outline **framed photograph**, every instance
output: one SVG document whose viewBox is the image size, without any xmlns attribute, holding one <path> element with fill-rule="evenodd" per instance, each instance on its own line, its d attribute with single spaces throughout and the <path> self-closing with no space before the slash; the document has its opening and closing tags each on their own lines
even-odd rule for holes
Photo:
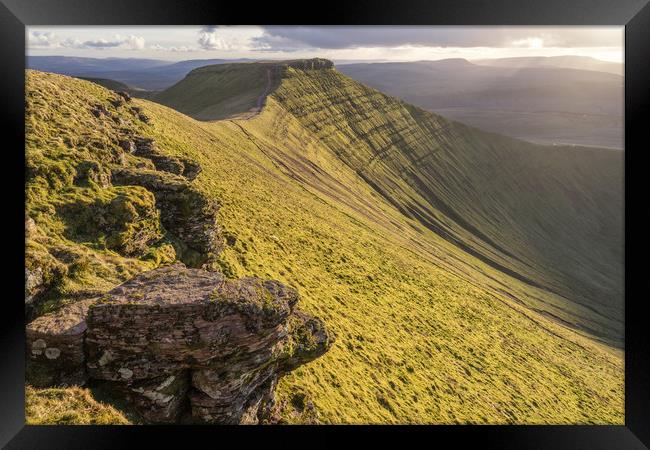
<svg viewBox="0 0 650 450">
<path fill-rule="evenodd" d="M 355 2 L 289 17 L 289 6 L 194 1 L 97 2 L 4 0 L 0 8 L 3 62 L 3 124 L 13 144 L 5 146 L 8 215 L 17 259 L 9 265 L 3 331 L 3 403 L 0 442 L 8 448 L 128 448 L 143 445 L 198 445 L 231 433 L 246 438 L 295 433 L 362 433 L 403 440 L 409 437 L 491 448 L 647 448 L 650 442 L 648 339 L 643 296 L 633 295 L 628 233 L 640 221 L 628 218 L 632 170 L 640 171 L 648 98 L 650 11 L 647 1 L 501 2 Z"/>
</svg>

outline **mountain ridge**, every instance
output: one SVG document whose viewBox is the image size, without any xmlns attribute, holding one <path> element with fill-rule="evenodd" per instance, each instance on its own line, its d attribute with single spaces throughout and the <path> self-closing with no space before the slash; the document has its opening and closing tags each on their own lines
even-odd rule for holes
<svg viewBox="0 0 650 450">
<path fill-rule="evenodd" d="M 337 336 L 338 342 L 326 356 L 288 376 L 278 389 L 288 402 L 297 394 L 310 398 L 324 423 L 616 423 L 622 422 L 622 352 L 593 338 L 592 333 L 615 336 L 615 324 L 588 315 L 575 304 L 569 312 L 558 308 L 572 305 L 542 289 L 524 285 L 470 255 L 423 225 L 422 216 L 490 258 L 512 265 L 517 262 L 458 224 L 443 207 L 435 207 L 437 196 L 471 224 L 480 223 L 479 231 L 502 246 L 504 234 L 515 236 L 504 248 L 525 261 L 531 259 L 515 217 L 496 207 L 503 184 L 487 182 L 505 166 L 511 179 L 532 179 L 531 184 L 504 185 L 524 196 L 547 178 L 570 193 L 552 189 L 547 193 L 562 199 L 560 211 L 568 210 L 572 191 L 585 223 L 570 219 L 594 235 L 591 219 L 597 223 L 598 191 L 590 194 L 590 167 L 579 167 L 584 160 L 576 149 L 551 161 L 547 171 L 534 176 L 544 159 L 534 152 L 550 149 L 484 133 L 425 112 L 359 84 L 333 70 L 315 72 L 288 68 L 279 86 L 266 97 L 264 109 L 248 120 L 197 121 L 162 105 L 134 98 L 134 105 L 149 118 L 144 123 L 111 109 L 109 91 L 85 81 L 28 71 L 28 167 L 57 167 L 56 171 L 37 171 L 29 183 L 27 211 L 39 231 L 29 244 L 71 268 L 57 294 L 81 292 L 100 278 L 107 287 L 164 260 L 126 258 L 102 248 L 101 241 L 72 241 L 57 213 L 49 213 L 52 202 L 71 201 L 72 195 L 103 196 L 108 188 L 77 186 L 73 181 L 79 157 L 93 158 L 112 171 L 120 166 L 106 155 L 123 153 L 112 135 L 122 127 L 156 141 L 160 152 L 167 157 L 191 158 L 204 169 L 190 184 L 222 205 L 218 213 L 227 243 L 216 264 L 229 277 L 260 276 L 277 279 L 300 290 L 306 312 L 321 315 Z M 563 285 L 562 273 L 518 266 L 551 287 Z M 570 321 L 582 320 L 593 328 L 584 334 L 547 317 L 548 310 Z M 87 256 L 91 262 L 66 262 L 61 247 Z M 108 114 L 96 118 L 90 110 L 96 102 L 104 104 Z M 479 191 L 457 189 L 470 181 L 486 187 Z M 565 171 L 551 177 L 554 167 L 575 160 Z M 516 194 L 503 207 L 520 208 Z M 421 187 L 422 181 L 436 189 L 432 195 Z M 500 219 L 494 226 L 484 225 L 487 217 Z M 560 226 L 561 222 L 534 226 L 543 235 L 543 226 Z M 604 155 L 599 171 L 612 165 Z M 597 265 L 587 272 L 604 277 Z M 584 249 L 571 244 L 569 256 Z M 577 174 L 574 184 L 564 184 L 568 176 Z M 471 210 L 477 197 L 484 209 Z M 387 195 L 403 208 L 403 212 L 386 200 Z M 541 218 L 530 212 L 526 224 Z M 615 175 L 602 188 L 616 185 Z M 301 421 L 298 410 L 288 420 Z M 479 158 L 489 154 L 492 164 Z M 470 168 L 464 177 L 459 168 Z"/>
</svg>

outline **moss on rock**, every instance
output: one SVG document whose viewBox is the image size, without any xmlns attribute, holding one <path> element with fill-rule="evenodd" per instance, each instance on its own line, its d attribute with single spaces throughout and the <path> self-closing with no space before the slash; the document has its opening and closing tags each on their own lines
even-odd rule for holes
<svg viewBox="0 0 650 450">
<path fill-rule="evenodd" d="M 59 210 L 61 215 L 65 218 L 67 226 L 67 237 L 78 242 L 89 242 L 106 249 L 113 250 L 125 256 L 141 256 L 145 254 L 149 245 L 161 239 L 163 234 L 160 222 L 160 214 L 156 207 L 155 199 L 152 193 L 139 186 L 110 188 L 106 190 L 101 197 L 88 201 L 84 199 L 76 199 L 71 203 L 62 205 Z"/>
</svg>

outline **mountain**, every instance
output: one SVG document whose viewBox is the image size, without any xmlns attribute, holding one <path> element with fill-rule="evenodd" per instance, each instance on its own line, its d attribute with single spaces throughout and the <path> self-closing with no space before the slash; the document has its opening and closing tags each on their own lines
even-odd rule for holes
<svg viewBox="0 0 650 450">
<path fill-rule="evenodd" d="M 104 58 L 72 57 L 55 55 L 51 56 L 45 56 L 27 55 L 27 67 L 30 68 L 43 71 L 68 74 L 95 73 L 110 71 L 133 70 L 139 70 L 168 65 L 170 62 L 154 59 L 130 58 Z"/>
<path fill-rule="evenodd" d="M 124 83 L 110 79 L 103 78 L 85 77 L 77 77 L 77 78 L 95 83 L 107 89 L 117 92 L 123 92 L 127 93 L 132 96 L 140 98 L 144 98 L 148 99 L 152 97 L 156 94 L 156 91 L 149 91 L 138 88 L 135 88 L 125 83 Z"/>
<path fill-rule="evenodd" d="M 90 81 L 97 84 L 110 90 L 117 91 L 125 91 L 132 90 L 133 88 L 124 83 L 118 81 L 107 79 L 102 78 L 82 77 L 77 77 L 84 80 Z"/>
<path fill-rule="evenodd" d="M 256 276 L 275 279 L 298 290 L 304 312 L 321 317 L 337 339 L 328 354 L 286 376 L 279 385 L 278 401 L 289 424 L 309 420 L 332 423 L 623 423 L 622 152 L 603 149 L 542 146 L 478 130 L 421 109 L 347 78 L 324 59 L 198 68 L 157 98 L 203 120 L 140 98 L 125 106 L 115 100 L 115 94 L 87 81 L 31 71 L 27 74 L 26 213 L 30 220 L 26 258 L 33 274 L 39 268 L 47 284 L 33 301 L 34 315 L 106 291 L 139 273 L 179 259 L 190 265 L 206 262 L 229 277 Z M 187 240 L 197 236 L 177 233 L 190 220 L 192 229 L 206 231 L 199 208 L 186 207 L 166 226 L 158 226 L 147 189 L 158 189 L 155 183 L 169 183 L 182 198 L 209 198 L 219 202 L 218 222 L 226 241 L 223 250 L 214 258 Z M 126 150 L 125 137 L 156 143 L 158 155 L 148 162 Z M 190 183 L 159 172 L 179 166 L 202 168 Z M 112 223 L 100 227 L 92 212 L 115 207 Z M 38 391 L 30 393 L 29 405 L 37 405 Z"/>
<path fill-rule="evenodd" d="M 277 82 L 276 63 L 254 63 L 242 64 L 233 63 L 207 66 L 192 70 L 183 80 L 171 87 L 153 96 L 154 101 L 170 106 L 179 111 L 201 120 L 213 120 L 225 118 L 259 109 L 263 99 Z"/>
<path fill-rule="evenodd" d="M 199 67 L 236 61 L 240 62 L 247 61 L 247 59 L 237 59 L 231 60 L 219 59 L 189 60 L 172 63 L 163 60 L 126 58 L 95 58 L 52 56 L 28 56 L 27 61 L 27 67 L 33 69 L 78 77 L 87 77 L 109 79 L 124 83 L 135 89 L 150 91 L 165 89 L 182 79 L 190 71 Z"/>
<path fill-rule="evenodd" d="M 594 71 L 605 72 L 623 76 L 624 74 L 624 65 L 617 63 L 599 60 L 591 57 L 570 55 L 564 56 L 542 57 L 520 57 L 489 59 L 472 60 L 474 64 L 502 67 L 514 67 L 518 68 L 527 67 L 555 67 Z"/>
<path fill-rule="evenodd" d="M 428 110 L 482 129 L 536 142 L 551 144 L 571 144 L 622 148 L 623 138 L 623 78 L 617 75 L 599 72 L 555 67 L 508 67 L 479 65 L 462 59 L 397 63 L 353 64 L 341 66 L 340 71 L 356 80 Z"/>
</svg>

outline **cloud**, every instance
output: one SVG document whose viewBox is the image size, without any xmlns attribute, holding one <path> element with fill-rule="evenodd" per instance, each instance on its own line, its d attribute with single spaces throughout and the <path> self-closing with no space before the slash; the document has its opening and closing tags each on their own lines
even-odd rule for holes
<svg viewBox="0 0 650 450">
<path fill-rule="evenodd" d="M 232 50 L 235 46 L 219 33 L 226 27 L 212 26 L 204 26 L 200 31 L 198 41 L 200 48 L 207 50 Z"/>
<path fill-rule="evenodd" d="M 50 48 L 58 46 L 59 42 L 57 37 L 54 32 L 31 31 L 28 36 L 28 42 L 31 47 Z"/>
<path fill-rule="evenodd" d="M 140 36 L 131 35 L 127 36 L 116 35 L 110 39 L 101 38 L 92 40 L 81 41 L 77 39 L 69 38 L 63 40 L 53 32 L 31 31 L 28 36 L 28 45 L 32 48 L 64 48 L 87 49 L 112 49 L 116 48 L 128 50 L 141 50 L 145 48 L 145 39 Z"/>
<path fill-rule="evenodd" d="M 149 50 L 157 51 L 180 52 L 191 52 L 201 50 L 194 46 L 163 46 L 159 44 L 153 44 L 148 47 Z"/>
<path fill-rule="evenodd" d="M 112 48 L 120 48 L 134 50 L 140 50 L 145 48 L 145 41 L 143 37 L 132 35 L 127 36 L 115 35 L 113 39 L 109 40 L 105 39 L 91 40 L 85 41 L 81 44 L 83 48 L 95 48 L 99 49 Z"/>
<path fill-rule="evenodd" d="M 538 45 L 541 38 L 544 46 L 570 47 L 622 46 L 622 32 L 620 27 L 489 27 L 433 26 L 429 27 L 415 26 L 394 27 L 388 26 L 264 26 L 264 35 L 252 39 L 253 46 L 258 50 L 294 51 L 300 49 L 333 49 L 413 46 L 418 47 L 502 47 L 519 46 L 531 44 Z"/>
</svg>

